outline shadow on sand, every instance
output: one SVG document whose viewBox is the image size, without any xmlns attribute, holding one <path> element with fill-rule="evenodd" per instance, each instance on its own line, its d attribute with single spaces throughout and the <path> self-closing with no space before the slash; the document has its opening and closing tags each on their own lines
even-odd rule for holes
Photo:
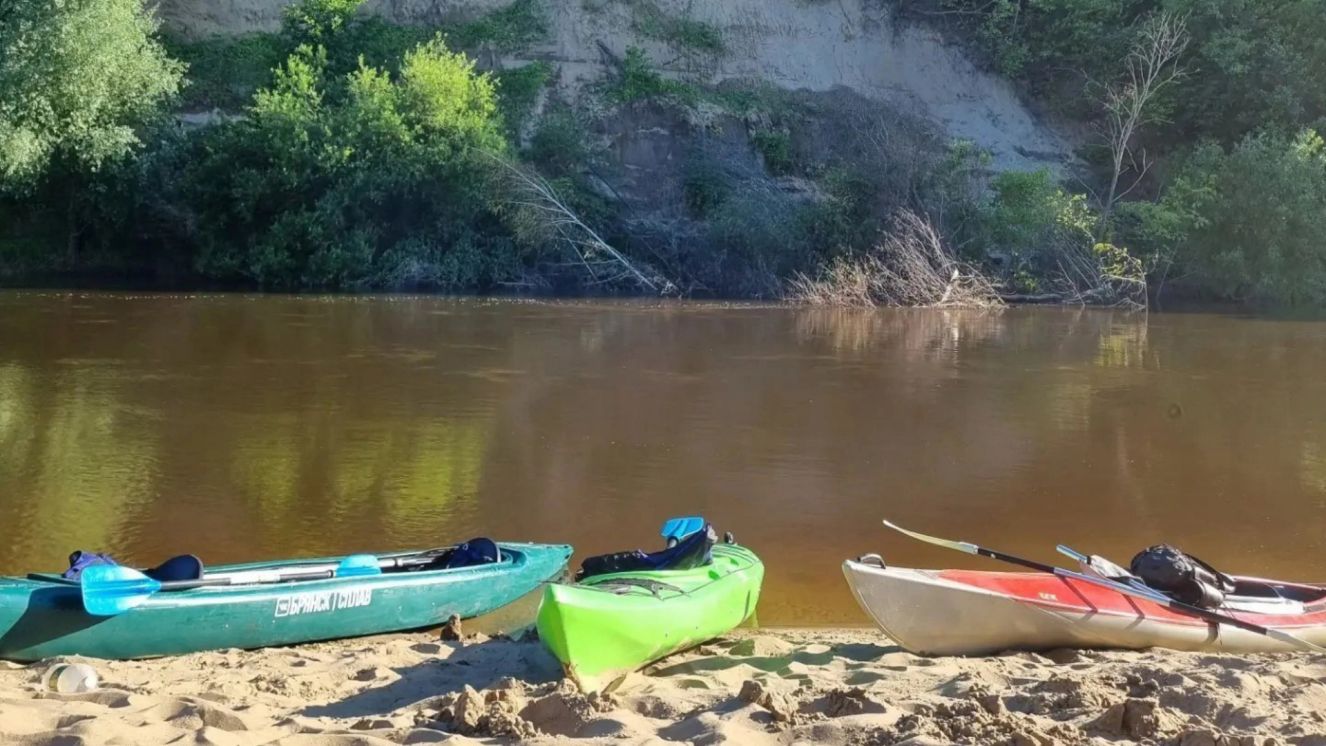
<svg viewBox="0 0 1326 746">
<path fill-rule="evenodd" d="M 312 717 L 356 718 L 383 715 L 422 701 L 462 691 L 467 685 L 479 690 L 490 688 L 503 679 L 514 678 L 529 684 L 542 684 L 562 678 L 561 665 L 539 643 L 494 639 L 462 646 L 452 643 L 422 643 L 414 648 L 419 652 L 439 654 L 439 658 L 415 665 L 391 669 L 398 678 L 382 685 L 370 688 L 337 702 L 307 707 L 301 714 Z"/>
</svg>

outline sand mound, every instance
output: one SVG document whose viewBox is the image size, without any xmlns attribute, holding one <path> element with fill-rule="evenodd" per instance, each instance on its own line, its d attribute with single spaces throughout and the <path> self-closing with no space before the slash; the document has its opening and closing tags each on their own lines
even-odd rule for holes
<svg viewBox="0 0 1326 746">
<path fill-rule="evenodd" d="M 1212 746 L 1326 745 L 1326 658 L 1311 655 L 1235 656 L 1165 652 L 1056 651 L 1045 655 L 1022 653 L 983 658 L 921 658 L 899 650 L 873 631 L 743 631 L 630 676 L 613 695 L 584 695 L 560 677 L 557 663 L 535 642 L 471 638 L 462 643 L 442 643 L 433 635 L 402 635 L 253 652 L 223 651 L 156 661 L 128 662 L 93 661 L 105 684 L 98 692 L 65 696 L 40 691 L 40 680 L 50 663 L 0 667 L 0 743 L 28 745 L 150 743 L 335 746 L 446 743 L 671 742 L 769 744 L 809 741 L 833 744 L 1087 744 L 1134 743 Z"/>
</svg>

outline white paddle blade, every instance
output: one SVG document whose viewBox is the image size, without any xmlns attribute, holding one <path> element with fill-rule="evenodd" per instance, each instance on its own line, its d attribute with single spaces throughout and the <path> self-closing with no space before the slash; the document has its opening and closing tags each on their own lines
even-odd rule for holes
<svg viewBox="0 0 1326 746">
<path fill-rule="evenodd" d="M 903 528 L 886 519 L 882 523 L 887 527 L 917 540 L 974 555 L 979 553 L 978 547 L 972 543 L 952 541 L 923 534 Z"/>
</svg>

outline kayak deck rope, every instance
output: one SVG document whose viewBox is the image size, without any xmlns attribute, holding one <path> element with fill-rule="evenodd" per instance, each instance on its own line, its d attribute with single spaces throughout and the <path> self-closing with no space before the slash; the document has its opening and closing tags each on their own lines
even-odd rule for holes
<svg viewBox="0 0 1326 746">
<path fill-rule="evenodd" d="M 661 591 L 670 591 L 680 595 L 687 595 L 686 591 L 679 587 L 659 581 L 645 578 L 635 578 L 626 577 L 611 579 L 596 583 L 592 587 L 603 589 L 619 595 L 623 594 L 634 588 L 641 588 L 647 590 L 656 597 L 662 599 Z"/>
</svg>

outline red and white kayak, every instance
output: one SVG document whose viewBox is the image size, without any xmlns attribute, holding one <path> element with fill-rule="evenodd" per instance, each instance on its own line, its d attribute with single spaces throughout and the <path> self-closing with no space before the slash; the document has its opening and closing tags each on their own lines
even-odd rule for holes
<svg viewBox="0 0 1326 746">
<path fill-rule="evenodd" d="M 1090 583 L 1045 573 L 927 570 L 887 567 L 874 555 L 844 562 L 843 571 L 857 601 L 891 639 L 911 652 L 930 655 L 987 654 L 1011 649 L 1041 650 L 1065 647 L 1138 649 L 1160 647 L 1194 651 L 1275 652 L 1295 650 L 1286 642 L 1225 624 L 1215 625 L 1149 601 Z M 1326 645 L 1326 587 L 1235 577 L 1237 588 L 1218 611 L 1248 622 L 1289 633 L 1312 644 Z"/>
</svg>

